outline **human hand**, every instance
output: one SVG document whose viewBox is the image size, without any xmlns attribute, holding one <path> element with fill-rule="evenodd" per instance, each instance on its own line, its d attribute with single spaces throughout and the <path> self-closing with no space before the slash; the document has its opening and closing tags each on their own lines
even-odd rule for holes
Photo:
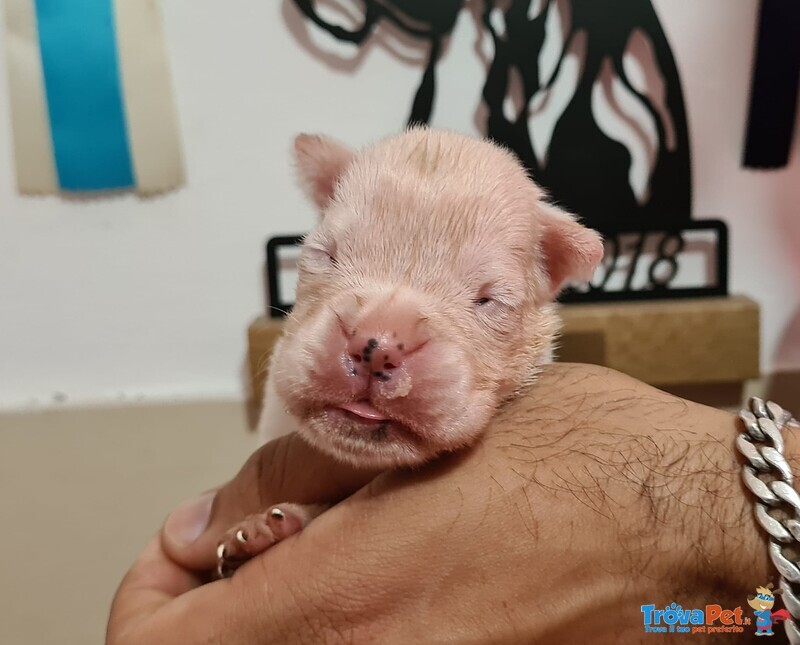
<svg viewBox="0 0 800 645">
<path fill-rule="evenodd" d="M 740 594 L 768 576 L 766 549 L 752 519 L 750 504 L 739 483 L 739 465 L 732 448 L 736 432 L 733 416 L 673 397 L 615 372 L 588 366 L 552 365 L 528 393 L 504 408 L 477 446 L 414 471 L 388 472 L 370 481 L 372 474 L 332 471 L 319 475 L 308 469 L 275 475 L 279 490 L 272 492 L 264 474 L 288 464 L 269 445 L 256 454 L 238 476 L 218 493 L 209 527 L 194 543 L 181 545 L 176 537 L 180 521 L 168 521 L 161 543 L 154 540 L 120 586 L 110 619 L 107 645 L 180 643 L 437 642 L 551 642 L 558 639 L 625 642 L 642 637 L 641 604 L 727 602 L 741 604 Z M 301 534 L 285 540 L 241 568 L 232 578 L 201 586 L 198 578 L 171 560 L 193 567 L 211 567 L 217 539 L 234 522 L 272 502 L 334 500 L 366 482 L 371 482 L 310 524 Z M 289 438 L 290 449 L 305 450 Z"/>
</svg>

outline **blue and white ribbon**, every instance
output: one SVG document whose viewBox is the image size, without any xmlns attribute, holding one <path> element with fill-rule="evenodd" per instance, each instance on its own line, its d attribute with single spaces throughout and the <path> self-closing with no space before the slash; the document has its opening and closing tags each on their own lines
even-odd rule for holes
<svg viewBox="0 0 800 645">
<path fill-rule="evenodd" d="M 160 16 L 156 0 L 4 0 L 8 65 L 18 184 L 21 193 L 134 189 L 144 194 L 172 189 L 183 182 L 182 154 Z"/>
</svg>

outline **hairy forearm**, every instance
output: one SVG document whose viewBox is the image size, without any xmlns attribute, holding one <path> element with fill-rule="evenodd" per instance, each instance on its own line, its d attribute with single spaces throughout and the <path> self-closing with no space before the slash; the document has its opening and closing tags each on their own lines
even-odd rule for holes
<svg viewBox="0 0 800 645">
<path fill-rule="evenodd" d="M 758 585 L 763 585 L 775 575 L 768 558 L 766 537 L 754 518 L 752 494 L 744 487 L 741 476 L 743 460 L 734 447 L 734 441 L 741 430 L 738 421 L 730 415 L 700 408 L 692 415 L 698 422 L 696 437 L 686 440 L 690 451 L 685 460 L 688 477 L 680 498 L 684 521 L 675 525 L 669 539 L 683 556 L 675 563 L 680 575 L 675 594 L 700 603 L 713 602 L 735 607 L 745 604 L 746 596 Z"/>
<path fill-rule="evenodd" d="M 618 638 L 621 627 L 631 628 L 631 638 L 643 635 L 641 605 L 654 603 L 658 608 L 673 602 L 700 609 L 711 603 L 732 607 L 741 606 L 748 591 L 770 579 L 766 543 L 754 519 L 751 499 L 741 483 L 741 463 L 733 445 L 739 429 L 734 415 L 676 398 L 614 372 L 595 368 L 560 366 L 545 372 L 538 386 L 504 412 L 490 437 L 506 455 L 511 473 L 527 481 L 527 495 L 540 500 L 532 515 L 559 526 L 555 532 L 563 536 L 565 565 L 580 558 L 574 550 L 603 544 L 609 556 L 580 570 L 582 611 L 610 615 L 609 638 Z M 567 605 L 561 615 L 553 615 L 554 630 L 574 621 L 575 606 Z M 587 511 L 577 518 L 570 500 L 578 500 Z M 587 541 L 575 537 L 583 525 L 592 535 Z M 593 624 L 592 642 L 601 642 L 597 620 Z"/>
</svg>

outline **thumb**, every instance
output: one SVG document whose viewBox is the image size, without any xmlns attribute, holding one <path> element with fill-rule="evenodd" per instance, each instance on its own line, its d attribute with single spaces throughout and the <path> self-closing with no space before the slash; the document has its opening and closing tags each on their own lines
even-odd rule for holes
<svg viewBox="0 0 800 645">
<path fill-rule="evenodd" d="M 208 567 L 204 555 L 206 548 L 206 542 L 212 538 L 209 529 L 213 509 L 218 492 L 216 489 L 207 492 L 196 498 L 184 502 L 174 509 L 167 519 L 162 529 L 161 536 L 162 547 L 167 554 L 180 565 L 190 569 L 204 569 Z"/>
<path fill-rule="evenodd" d="M 355 468 L 338 462 L 316 450 L 294 433 L 273 441 L 259 448 L 247 461 L 234 479 L 218 489 L 210 491 L 177 507 L 167 519 L 161 533 L 162 547 L 172 560 L 187 568 L 197 570 L 211 570 L 216 564 L 216 547 L 225 532 L 248 515 L 261 511 L 276 503 L 291 502 L 300 504 L 337 503 L 371 481 L 381 471 Z"/>
</svg>

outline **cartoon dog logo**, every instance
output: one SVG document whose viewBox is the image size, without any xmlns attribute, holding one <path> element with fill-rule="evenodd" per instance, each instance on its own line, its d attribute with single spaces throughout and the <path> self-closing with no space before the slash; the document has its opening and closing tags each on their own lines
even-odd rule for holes
<svg viewBox="0 0 800 645">
<path fill-rule="evenodd" d="M 748 604 L 754 610 L 754 614 L 756 618 L 756 636 L 770 636 L 774 635 L 772 628 L 773 622 L 777 622 L 781 620 L 785 620 L 790 616 L 784 608 L 775 612 L 771 612 L 775 599 L 776 592 L 772 590 L 773 585 L 769 583 L 768 587 L 757 587 L 755 595 L 748 595 Z"/>
</svg>

